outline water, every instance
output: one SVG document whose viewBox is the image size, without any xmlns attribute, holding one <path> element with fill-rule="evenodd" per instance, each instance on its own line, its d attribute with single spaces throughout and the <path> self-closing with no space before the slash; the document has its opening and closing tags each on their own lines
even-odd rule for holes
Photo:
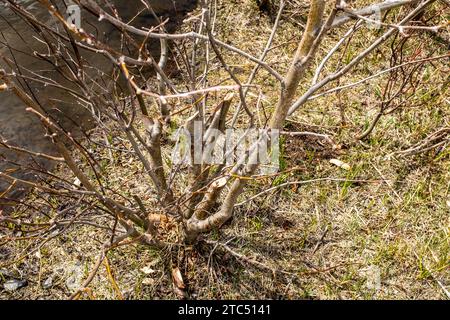
<svg viewBox="0 0 450 320">
<path fill-rule="evenodd" d="M 29 25 L 5 6 L 6 0 L 0 0 L 0 56 L 11 60 L 11 50 L 14 50 L 14 58 L 25 74 L 29 70 L 46 77 L 60 81 L 71 87 L 50 65 L 33 56 L 34 51 L 45 52 L 47 48 L 33 38 L 35 34 Z M 35 152 L 50 154 L 55 154 L 54 148 L 37 118 L 26 111 L 22 102 L 9 91 L 0 92 L 0 138 L 6 139 L 8 143 Z M 64 91 L 32 82 L 27 90 L 35 96 L 46 110 L 70 132 L 75 132 L 78 127 L 90 127 L 90 121 L 86 111 L 82 108 Z M 14 152 L 6 149 L 0 145 L 0 172 L 9 172 L 13 175 L 22 179 L 33 180 L 37 179 L 36 172 L 31 170 L 24 170 L 24 165 L 49 171 L 54 166 L 52 162 L 38 158 L 33 158 L 26 154 Z M 195 6 L 195 0 L 149 0 L 156 14 L 170 18 L 169 29 L 175 29 L 182 19 L 184 14 Z M 90 15 L 82 12 L 83 27 L 96 35 L 111 46 L 119 48 L 120 36 L 113 26 Z M 132 24 L 137 27 L 156 25 L 157 23 L 149 13 L 134 17 L 143 6 L 140 0 L 125 1 L 121 0 L 114 0 L 115 4 L 124 21 L 134 18 Z M 9 183 L 0 177 L 0 210 L 8 207 L 21 195 L 26 191 L 22 186 L 16 186 L 7 194 L 1 195 L 9 187 Z M 40 5 L 36 0 L 23 0 L 19 2 L 42 21 L 52 25 L 52 17 Z M 100 55 L 94 55 L 89 52 L 82 52 L 83 57 L 92 64 L 107 72 L 112 68 L 110 62 Z M 16 67 L 12 67 L 1 58 L 0 67 L 11 73 Z M 63 7 L 63 1 L 56 1 L 56 5 Z M 160 50 L 155 46 L 155 53 Z M 158 41 L 153 41 L 156 46 Z M 11 169 L 17 170 L 12 173 Z"/>
</svg>

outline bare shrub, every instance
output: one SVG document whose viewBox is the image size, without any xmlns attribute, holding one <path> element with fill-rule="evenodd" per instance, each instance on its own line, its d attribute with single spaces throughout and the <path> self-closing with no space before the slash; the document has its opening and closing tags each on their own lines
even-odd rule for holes
<svg viewBox="0 0 450 320">
<path fill-rule="evenodd" d="M 416 19 L 436 1 L 386 1 L 362 8 L 352 8 L 342 1 L 311 0 L 305 29 L 287 71 L 283 73 L 265 62 L 281 22 L 286 4 L 284 0 L 279 1 L 271 35 L 258 57 L 216 37 L 209 1 L 200 0 L 201 14 L 187 19 L 194 28 L 189 33 L 177 33 L 149 2 L 145 1 L 139 16 L 151 16 L 156 25 L 148 28 L 136 21 L 114 2 L 85 0 L 73 2 L 81 7 L 82 27 L 67 22 L 64 4 L 45 0 L 37 0 L 33 9 L 13 0 L 1 1 L 9 6 L 10 14 L 24 23 L 34 35 L 20 51 L 11 42 L 12 36 L 4 35 L 3 68 L 0 72 L 0 89 L 14 94 L 41 123 L 53 147 L 50 153 L 35 152 L 3 140 L 1 144 L 10 151 L 58 165 L 57 174 L 47 171 L 51 166 L 40 165 L 27 168 L 39 177 L 25 180 L 9 171 L 0 172 L 0 177 L 9 183 L 9 188 L 26 187 L 38 190 L 47 210 L 40 209 L 25 221 L 5 214 L 0 217 L 2 224 L 21 227 L 23 232 L 37 239 L 33 251 L 76 224 L 88 224 L 99 227 L 94 218 L 106 213 L 108 223 L 104 226 L 110 234 L 93 272 L 97 270 L 108 250 L 125 244 L 141 243 L 160 249 L 194 244 L 204 234 L 221 227 L 233 217 L 233 211 L 248 183 L 274 174 L 264 173 L 260 151 L 268 149 L 269 156 L 277 147 L 277 134 L 283 134 L 286 119 L 309 102 L 321 96 L 347 87 L 328 87 L 343 78 L 389 39 L 396 37 L 400 42 L 393 42 L 387 68 L 377 74 L 369 74 L 361 83 L 386 73 L 390 75 L 381 94 L 379 112 L 369 127 L 355 139 L 367 138 L 381 117 L 403 106 L 419 83 L 415 75 L 423 65 L 437 59 L 448 59 L 448 55 L 419 56 L 411 61 L 402 56 L 402 46 L 412 34 L 422 32 L 439 33 L 444 26 L 429 25 Z M 356 32 L 367 32 L 367 23 L 376 26 L 377 38 L 349 59 L 342 59 L 333 71 L 325 67 L 330 58 L 344 50 Z M 264 71 L 280 88 L 278 100 L 269 113 L 261 116 L 258 105 L 264 88 L 253 84 L 255 77 Z M 253 69 L 242 78 L 230 64 L 233 55 L 240 55 L 253 64 Z M 320 50 L 322 42 L 337 28 L 348 30 L 327 53 Z M 240 130 L 241 134 L 228 148 L 217 138 L 229 129 Z M 318 136 L 333 144 L 328 135 L 309 132 L 290 132 L 289 135 Z M 173 151 L 175 147 L 182 148 L 187 161 L 174 161 Z M 253 137 L 241 157 L 235 155 L 247 137 Z M 210 74 L 218 69 L 223 77 L 219 83 L 210 82 Z M 38 61 L 38 69 L 30 69 L 25 65 L 29 55 Z M 181 144 L 182 138 L 174 139 L 176 131 L 192 138 L 187 143 Z M 63 208 L 53 208 L 51 198 L 67 205 Z M 218 151 L 224 151 L 216 162 L 207 161 Z M 64 119 L 55 115 L 53 107 L 68 115 Z M 72 210 L 77 213 L 67 219 L 63 213 Z M 299 95 L 299 85 L 310 84 Z M 254 129 L 259 129 L 259 136 L 250 136 Z M 82 286 L 87 287 L 92 279 L 91 275 Z M 113 26 L 114 32 L 109 35 L 104 34 Z M 379 12 L 383 21 L 374 20 Z M 62 101 L 67 104 L 66 108 L 57 105 Z M 52 19 L 52 25 L 43 19 Z"/>
</svg>

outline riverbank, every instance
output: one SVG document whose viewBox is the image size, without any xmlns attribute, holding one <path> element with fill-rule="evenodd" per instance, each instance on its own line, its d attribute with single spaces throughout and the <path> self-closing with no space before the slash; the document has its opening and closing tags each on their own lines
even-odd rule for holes
<svg viewBox="0 0 450 320">
<path fill-rule="evenodd" d="M 48 48 L 34 38 L 40 36 L 20 17 L 2 4 L 0 8 L 3 17 L 0 21 L 0 28 L 2 35 L 0 54 L 5 57 L 0 66 L 8 72 L 17 74 L 16 80 L 24 85 L 21 75 L 32 77 L 39 76 L 57 81 L 61 84 L 76 91 L 82 96 L 80 89 L 67 82 L 51 64 L 36 56 L 35 52 L 45 53 Z M 42 153 L 56 156 L 56 151 L 54 145 L 37 117 L 26 111 L 27 106 L 10 91 L 2 91 L 0 95 L 0 138 L 9 144 L 36 153 Z M 37 82 L 30 81 L 23 87 L 30 96 L 34 97 L 53 120 L 61 124 L 65 131 L 80 137 L 82 132 L 94 127 L 91 123 L 91 110 L 82 104 L 71 94 L 64 90 Z M 50 160 L 7 149 L 0 144 L 0 172 L 8 172 L 14 177 L 35 182 L 41 176 L 45 177 L 47 171 L 51 171 L 55 164 Z M 195 8 L 196 0 L 178 0 L 174 2 L 162 0 L 149 1 L 156 14 L 167 21 L 165 26 L 169 32 L 179 27 L 186 13 Z M 99 22 L 97 18 L 83 11 L 82 22 L 85 29 L 110 46 L 120 51 L 120 34 L 113 26 L 106 22 Z M 134 19 L 132 24 L 137 27 L 149 27 L 158 25 L 159 21 L 148 12 L 137 16 L 135 15 L 145 6 L 139 1 L 135 0 L 134 6 L 128 1 L 116 1 L 117 8 L 124 20 Z M 10 189 L 11 181 L 0 178 L 0 209 L 9 208 L 28 191 L 23 185 L 17 184 Z M 94 71 L 92 75 L 94 79 L 100 71 L 109 74 L 114 68 L 107 57 L 84 50 L 81 54 L 87 65 L 91 65 L 99 71 Z M 33 1 L 21 1 L 22 5 L 40 20 L 52 25 L 53 18 L 42 6 Z M 152 42 L 153 52 L 156 58 L 159 54 L 159 42 Z M 61 1 L 56 4 L 62 7 Z M 89 27 L 95 24 L 95 28 Z M 107 83 L 101 85 L 107 87 Z"/>
</svg>

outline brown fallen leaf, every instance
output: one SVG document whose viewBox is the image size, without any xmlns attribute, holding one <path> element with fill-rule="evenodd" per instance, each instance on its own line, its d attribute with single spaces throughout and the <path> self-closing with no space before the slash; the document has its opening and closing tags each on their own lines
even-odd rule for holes
<svg viewBox="0 0 450 320">
<path fill-rule="evenodd" d="M 185 299 L 187 295 L 185 291 L 185 285 L 182 277 L 181 272 L 178 267 L 172 269 L 173 289 L 176 295 L 181 299 Z"/>
<path fill-rule="evenodd" d="M 177 288 L 181 289 L 185 289 L 185 285 L 183 280 L 181 272 L 178 267 L 172 269 L 172 277 L 173 281 Z"/>
<path fill-rule="evenodd" d="M 151 224 L 155 224 L 166 223 L 168 220 L 166 216 L 165 215 L 157 214 L 149 214 L 148 219 Z"/>
</svg>

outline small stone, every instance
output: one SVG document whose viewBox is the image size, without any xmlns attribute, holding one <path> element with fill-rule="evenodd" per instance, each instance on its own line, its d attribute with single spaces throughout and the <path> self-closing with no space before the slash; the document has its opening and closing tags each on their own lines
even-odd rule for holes
<svg viewBox="0 0 450 320">
<path fill-rule="evenodd" d="M 14 280 L 9 280 L 4 283 L 4 289 L 11 292 L 15 291 L 27 286 L 28 284 L 27 280 L 18 280 L 12 279 Z"/>
<path fill-rule="evenodd" d="M 73 185 L 77 185 L 75 186 L 79 187 L 81 186 L 81 181 L 77 178 L 76 178 L 73 183 L 75 184 Z"/>
<path fill-rule="evenodd" d="M 330 159 L 329 162 L 347 171 L 351 170 L 351 166 L 348 164 L 338 159 Z"/>
<path fill-rule="evenodd" d="M 42 287 L 44 289 L 50 289 L 52 287 L 53 283 L 53 277 L 49 277 L 43 282 Z"/>
</svg>

